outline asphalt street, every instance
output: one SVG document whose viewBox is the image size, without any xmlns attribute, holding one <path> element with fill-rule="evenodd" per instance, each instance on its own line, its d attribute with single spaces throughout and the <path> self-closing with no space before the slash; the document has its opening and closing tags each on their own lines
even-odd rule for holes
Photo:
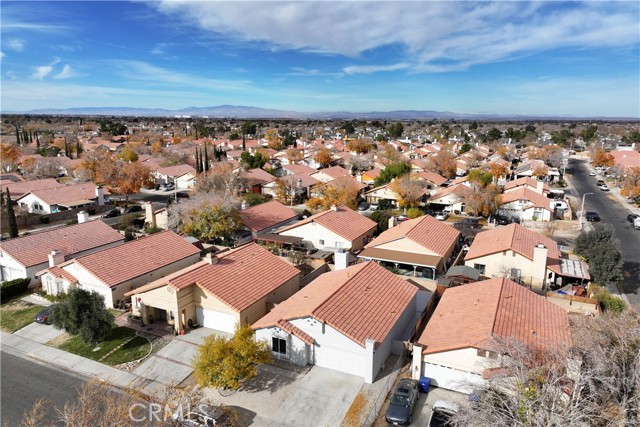
<svg viewBox="0 0 640 427">
<path fill-rule="evenodd" d="M 75 400 L 77 394 L 76 390 L 85 382 L 82 378 L 69 373 L 14 356 L 3 351 L 1 355 L 1 411 L 2 425 L 19 426 L 25 412 L 31 409 L 38 398 L 49 400 L 55 407 L 62 407 L 65 402 Z M 49 411 L 47 421 L 44 425 L 54 425 L 55 415 L 54 411 Z"/>
<path fill-rule="evenodd" d="M 630 303 L 635 310 L 640 313 L 640 230 L 635 230 L 632 224 L 627 220 L 627 216 L 630 212 L 622 205 L 608 192 L 601 191 L 596 185 L 597 180 L 603 178 L 599 176 L 589 176 L 590 169 L 587 160 L 577 159 L 572 159 L 567 168 L 567 173 L 571 174 L 571 183 L 577 192 L 576 196 L 581 203 L 584 193 L 593 193 L 586 196 L 585 201 L 585 211 L 595 211 L 599 213 L 601 221 L 612 224 L 615 230 L 615 236 L 620 242 L 620 248 L 624 259 L 623 272 L 625 277 L 621 284 L 621 288 L 628 298 Z"/>
</svg>

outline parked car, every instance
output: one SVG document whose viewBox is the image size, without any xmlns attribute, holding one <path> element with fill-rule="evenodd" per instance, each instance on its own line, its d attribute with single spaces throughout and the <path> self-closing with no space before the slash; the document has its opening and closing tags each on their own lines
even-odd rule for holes
<svg viewBox="0 0 640 427">
<path fill-rule="evenodd" d="M 406 378 L 400 380 L 391 398 L 390 403 L 385 415 L 385 420 L 390 424 L 404 426 L 411 424 L 413 412 L 419 397 L 418 381 Z"/>
<path fill-rule="evenodd" d="M 111 218 L 116 217 L 121 215 L 120 211 L 118 209 L 114 209 L 102 215 L 102 218 Z"/>
<path fill-rule="evenodd" d="M 602 180 L 598 180 L 596 183 L 596 184 L 598 187 L 602 185 L 605 185 L 605 182 Z"/>
<path fill-rule="evenodd" d="M 465 226 L 472 228 L 479 228 L 480 226 L 479 222 L 479 218 L 464 218 L 463 220 L 459 221 L 459 223 Z"/>
<path fill-rule="evenodd" d="M 608 186 L 605 184 L 603 184 L 599 186 L 600 190 L 603 191 L 608 191 L 610 190 Z"/>
<path fill-rule="evenodd" d="M 495 223 L 498 225 L 507 225 L 511 223 L 511 219 L 508 217 L 499 215 L 495 217 Z"/>
<path fill-rule="evenodd" d="M 364 201 L 359 204 L 358 209 L 360 211 L 365 211 L 369 208 L 369 204 L 366 202 Z"/>
<path fill-rule="evenodd" d="M 165 184 L 165 185 L 160 187 L 161 190 L 166 192 L 171 191 L 172 191 L 175 189 L 175 185 L 170 183 L 169 184 Z"/>
<path fill-rule="evenodd" d="M 133 205 L 124 209 L 124 214 L 142 212 L 142 207 L 139 205 Z"/>
<path fill-rule="evenodd" d="M 183 198 L 187 199 L 190 198 L 189 194 L 186 192 L 177 192 L 176 195 L 177 198 Z"/>
<path fill-rule="evenodd" d="M 631 223 L 633 224 L 635 220 L 635 219 L 640 217 L 640 215 L 634 214 L 630 214 L 627 216 L 627 220 Z"/>
<path fill-rule="evenodd" d="M 428 425 L 430 427 L 442 427 L 450 425 L 450 421 L 453 415 L 458 412 L 458 407 L 454 404 L 450 402 L 439 400 L 434 403 L 432 409 Z"/>
<path fill-rule="evenodd" d="M 449 216 L 447 212 L 443 211 L 442 212 L 438 212 L 435 217 L 437 220 L 441 221 L 445 221 L 448 217 Z"/>
<path fill-rule="evenodd" d="M 636 230 L 640 230 L 640 217 L 637 218 L 636 217 L 633 223 L 634 227 Z"/>
<path fill-rule="evenodd" d="M 174 421 L 180 421 L 180 426 L 214 427 L 219 425 L 222 426 L 228 417 L 226 413 L 222 408 L 207 404 L 200 403 L 196 406 L 194 411 L 188 412 L 186 414 L 179 412 L 174 413 L 172 417 Z"/>
<path fill-rule="evenodd" d="M 600 221 L 600 217 L 598 213 L 594 211 L 587 211 L 585 217 L 586 215 L 586 220 L 590 222 L 598 222 Z"/>
<path fill-rule="evenodd" d="M 404 215 L 400 215 L 396 217 L 397 222 L 401 222 L 405 221 L 409 219 L 408 216 Z"/>
<path fill-rule="evenodd" d="M 53 304 L 49 306 L 44 308 L 35 315 L 35 322 L 42 324 L 49 324 L 49 319 L 52 310 L 55 305 L 56 304 Z"/>
<path fill-rule="evenodd" d="M 589 174 L 589 176 L 596 176 L 596 172 L 595 171 L 591 171 Z"/>
<path fill-rule="evenodd" d="M 371 204 L 369 208 L 372 211 L 377 211 L 378 209 L 378 204 Z"/>
</svg>

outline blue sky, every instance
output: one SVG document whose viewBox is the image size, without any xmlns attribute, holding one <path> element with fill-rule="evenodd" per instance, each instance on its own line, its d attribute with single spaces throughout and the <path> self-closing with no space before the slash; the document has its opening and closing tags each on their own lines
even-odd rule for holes
<svg viewBox="0 0 640 427">
<path fill-rule="evenodd" d="M 396 1 L 351 1 L 243 2 L 196 1 L 110 2 L 90 1 L 2 2 L 1 6 L 1 111 L 22 111 L 41 108 L 104 107 L 136 107 L 178 109 L 191 106 L 242 105 L 306 112 L 347 111 L 433 110 L 466 113 L 640 117 L 640 2 L 600 2 L 446 1 L 442 2 Z"/>
</svg>

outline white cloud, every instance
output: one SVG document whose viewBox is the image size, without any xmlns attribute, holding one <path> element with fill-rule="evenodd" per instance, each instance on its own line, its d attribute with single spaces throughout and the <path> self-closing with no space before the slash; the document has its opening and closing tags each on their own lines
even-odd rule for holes
<svg viewBox="0 0 640 427">
<path fill-rule="evenodd" d="M 61 59 L 57 57 L 54 57 L 54 59 L 50 64 L 42 66 L 35 67 L 35 71 L 32 77 L 35 79 L 42 80 L 53 71 L 53 66 L 61 62 Z"/>
<path fill-rule="evenodd" d="M 283 74 L 290 76 L 309 76 L 332 77 L 336 77 L 338 78 L 343 76 L 343 73 L 328 72 L 324 72 L 320 70 L 316 69 L 307 69 L 303 67 L 292 67 L 290 72 Z"/>
<path fill-rule="evenodd" d="M 66 64 L 65 64 L 62 71 L 55 76 L 54 75 L 54 79 L 66 79 L 70 78 L 77 77 L 80 75 L 74 71 L 70 65 Z"/>
<path fill-rule="evenodd" d="M 171 45 L 167 43 L 158 43 L 158 44 L 154 46 L 150 53 L 157 56 L 162 56 L 166 55 L 166 53 L 165 49 Z"/>
<path fill-rule="evenodd" d="M 5 56 L 4 52 L 0 51 L 0 59 L 4 58 L 6 55 Z"/>
<path fill-rule="evenodd" d="M 9 49 L 17 52 L 21 52 L 24 50 L 25 46 L 25 41 L 21 39 L 10 39 L 5 42 L 5 46 Z"/>
<path fill-rule="evenodd" d="M 465 69 L 473 65 L 505 60 L 559 48 L 589 48 L 629 46 L 639 43 L 638 24 L 639 6 L 637 2 L 572 2 L 568 3 L 546 2 L 469 2 L 465 1 L 431 2 L 414 1 L 404 2 L 367 2 L 357 1 L 335 2 L 311 1 L 289 2 L 269 2 L 268 6 L 257 7 L 255 2 L 181 1 L 166 0 L 150 4 L 166 15 L 181 16 L 189 26 L 194 23 L 207 32 L 226 35 L 242 42 L 264 43 L 264 49 L 292 49 L 357 57 L 380 47 L 393 47 L 405 61 L 414 65 L 413 70 L 430 72 Z"/>
<path fill-rule="evenodd" d="M 379 72 L 384 72 L 395 71 L 409 68 L 411 64 L 405 63 L 397 63 L 399 64 L 385 65 L 376 65 L 354 66 L 349 66 L 342 69 L 347 74 L 351 75 L 358 74 L 369 74 Z"/>
</svg>

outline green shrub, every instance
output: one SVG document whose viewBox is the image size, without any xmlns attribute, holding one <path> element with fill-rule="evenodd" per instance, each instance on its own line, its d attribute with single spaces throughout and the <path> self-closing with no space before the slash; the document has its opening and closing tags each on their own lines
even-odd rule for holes
<svg viewBox="0 0 640 427">
<path fill-rule="evenodd" d="M 66 221 L 65 220 L 65 225 L 67 226 L 77 224 L 78 222 L 77 218 L 73 218 L 75 219 L 70 219 Z"/>
<path fill-rule="evenodd" d="M 613 296 L 606 288 L 596 285 L 592 285 L 589 291 L 593 292 L 595 298 L 598 300 L 603 311 L 609 311 L 615 313 L 619 313 L 623 312 L 626 308 L 626 303 L 620 298 Z"/>
<path fill-rule="evenodd" d="M 148 225 L 150 224 L 145 224 L 144 231 L 144 233 L 149 235 L 157 233 L 163 231 L 163 229 L 159 227 L 155 226 L 155 227 Z"/>
<path fill-rule="evenodd" d="M 26 292 L 28 290 L 28 286 L 31 280 L 30 278 L 22 278 L 4 282 L 0 284 L 0 298 L 3 299 Z"/>
<path fill-rule="evenodd" d="M 424 215 L 424 213 L 418 208 L 414 208 L 416 207 L 412 208 L 409 208 L 407 211 L 407 216 L 410 220 L 411 219 L 417 218 Z"/>
</svg>

